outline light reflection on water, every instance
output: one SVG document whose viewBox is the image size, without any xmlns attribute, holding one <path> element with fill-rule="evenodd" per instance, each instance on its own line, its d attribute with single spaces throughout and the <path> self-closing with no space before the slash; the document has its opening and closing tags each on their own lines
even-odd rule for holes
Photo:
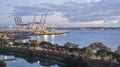
<svg viewBox="0 0 120 67">
<path fill-rule="evenodd" d="M 44 39 L 44 41 L 48 41 L 48 35 L 43 35 Z"/>
<path fill-rule="evenodd" d="M 41 36 L 38 35 L 36 36 L 29 36 L 32 38 L 28 39 L 21 40 L 24 42 L 28 42 L 30 40 L 35 40 L 44 41 L 51 42 L 53 44 L 57 43 L 55 41 L 55 39 L 56 35 L 42 35 L 44 36 L 40 35 Z"/>
<path fill-rule="evenodd" d="M 31 36 L 34 38 L 40 41 L 47 41 L 53 43 L 53 44 L 58 43 L 59 45 L 63 45 L 67 42 L 71 42 L 74 43 L 79 44 L 79 47 L 83 47 L 87 46 L 92 43 L 97 42 L 101 42 L 107 46 L 111 48 L 113 49 L 111 50 L 116 50 L 117 48 L 120 44 L 119 41 L 120 43 L 120 37 L 119 33 L 120 35 L 120 31 L 114 30 L 102 30 L 104 31 L 96 30 L 87 31 L 75 30 L 69 30 L 67 31 L 71 33 L 60 35 L 45 35 L 41 36 L 43 35 L 35 36 Z"/>
<path fill-rule="evenodd" d="M 51 39 L 53 41 L 51 41 L 53 45 L 55 42 L 54 43 L 55 35 L 51 35 Z"/>
<path fill-rule="evenodd" d="M 61 35 L 47 35 L 41 36 L 43 35 L 37 36 L 31 36 L 31 38 L 36 39 L 42 41 L 48 41 L 53 43 L 57 43 L 61 45 L 62 45 L 67 42 L 70 42 L 79 44 L 80 47 L 83 47 L 89 45 L 90 43 L 97 42 L 101 42 L 114 50 L 117 49 L 117 48 L 120 44 L 120 31 L 111 30 L 101 31 L 93 30 L 95 31 L 87 31 L 73 30 L 68 31 L 70 32 L 69 34 Z M 17 58 L 17 60 L 11 62 L 9 61 L 5 63 L 7 63 L 7 67 L 46 67 L 48 66 L 42 66 L 44 65 L 40 63 L 45 63 L 46 65 L 46 62 L 37 61 L 33 63 L 31 62 L 32 63 L 28 63 L 25 59 L 19 58 Z M 57 64 L 55 64 L 51 66 L 48 67 L 59 67 Z M 4 56 L 0 56 L 0 58 L 4 58 Z M 28 40 L 27 38 L 26 40 Z"/>
</svg>

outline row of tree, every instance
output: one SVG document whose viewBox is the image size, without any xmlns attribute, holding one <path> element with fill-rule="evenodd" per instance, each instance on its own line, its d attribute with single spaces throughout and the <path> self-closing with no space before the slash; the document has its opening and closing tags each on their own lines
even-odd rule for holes
<svg viewBox="0 0 120 67">
<path fill-rule="evenodd" d="M 109 58 L 107 59 L 112 60 L 113 59 L 120 63 L 120 45 L 116 51 L 112 52 L 112 50 L 102 43 L 101 42 L 97 42 L 93 43 L 88 46 L 81 48 L 80 49 L 78 44 L 76 44 L 69 42 L 66 43 L 62 46 L 57 44 L 53 44 L 49 42 L 43 41 L 39 43 L 37 40 L 34 40 L 30 41 L 31 43 L 26 42 L 28 43 L 23 43 L 23 45 L 29 47 L 27 46 L 31 46 L 34 47 L 35 50 L 35 47 L 40 47 L 49 50 L 47 51 L 51 50 L 54 51 L 65 52 L 66 54 L 70 54 L 83 57 L 90 58 L 94 56 L 99 57 L 102 59 L 100 60 L 105 60 L 105 58 Z M 16 42 L 15 45 L 17 45 Z"/>
<path fill-rule="evenodd" d="M 88 46 L 81 48 L 79 48 L 79 44 L 75 44 L 70 42 L 65 43 L 63 46 L 57 44 L 53 44 L 49 42 L 44 41 L 40 42 L 36 40 L 30 40 L 30 41 L 25 43 L 21 42 L 17 42 L 13 41 L 13 45 L 15 46 L 28 47 L 26 48 L 33 47 L 34 47 L 35 50 L 36 47 L 40 47 L 44 49 L 47 49 L 48 51 L 51 50 L 54 52 L 54 51 L 58 51 L 62 53 L 63 52 L 65 52 L 65 54 L 70 54 L 83 57 L 87 58 L 91 58 L 92 56 L 96 56 L 96 57 L 98 56 L 102 59 L 100 60 L 104 60 L 107 56 L 111 61 L 112 59 L 111 58 L 115 59 L 116 61 L 120 63 L 120 45 L 117 50 L 113 52 L 112 50 L 111 52 L 111 49 L 107 47 L 107 46 L 100 42 L 96 42 L 91 44 Z M 0 42 L 2 43 L 2 41 L 5 45 L 4 46 L 9 45 L 10 40 L 8 40 L 5 38 L 0 38 Z M 3 46 L 3 44 L 1 45 Z"/>
</svg>

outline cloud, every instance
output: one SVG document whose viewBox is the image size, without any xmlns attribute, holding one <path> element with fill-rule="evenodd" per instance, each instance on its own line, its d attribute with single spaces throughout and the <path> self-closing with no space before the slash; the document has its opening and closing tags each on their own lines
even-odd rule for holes
<svg viewBox="0 0 120 67">
<path fill-rule="evenodd" d="M 102 0 L 63 0 L 66 2 L 71 2 L 84 3 L 93 3 L 101 1 Z"/>
<path fill-rule="evenodd" d="M 15 9 L 12 14 L 16 16 L 16 15 L 19 16 L 31 16 L 32 15 L 33 16 L 35 14 L 39 15 L 38 14 L 46 13 L 50 14 L 50 13 L 55 11 L 53 10 L 55 5 L 53 7 L 51 3 L 49 7 L 49 4 L 45 5 L 46 4 L 39 4 L 39 6 L 15 6 Z"/>
<path fill-rule="evenodd" d="M 120 0 L 96 0 L 92 1 L 94 0 L 88 0 L 91 2 L 83 2 L 83 3 L 75 1 L 66 1 L 65 3 L 57 5 L 58 4 L 43 3 L 45 4 L 39 4 L 36 6 L 15 6 L 15 9 L 13 13 L 11 14 L 16 15 L 28 16 L 32 15 L 33 16 L 35 14 L 39 14 L 44 13 L 53 14 L 55 12 L 61 12 L 63 14 L 62 17 L 68 18 L 70 22 L 88 22 L 100 20 L 112 19 L 114 18 L 110 18 L 115 16 L 117 16 L 115 17 L 120 16 L 120 10 L 119 3 L 120 5 Z"/>
<path fill-rule="evenodd" d="M 108 24 L 120 24 L 120 16 L 116 17 L 112 17 L 103 21 L 105 22 L 103 23 Z"/>
<path fill-rule="evenodd" d="M 4 13 L 0 13 L 0 15 L 4 15 Z"/>
</svg>

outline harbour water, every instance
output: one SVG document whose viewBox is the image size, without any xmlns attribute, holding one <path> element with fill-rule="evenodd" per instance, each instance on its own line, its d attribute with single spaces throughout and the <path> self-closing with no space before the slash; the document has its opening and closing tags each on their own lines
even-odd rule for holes
<svg viewBox="0 0 120 67">
<path fill-rule="evenodd" d="M 97 42 L 101 42 L 112 49 L 113 51 L 117 49 L 118 46 L 120 46 L 120 31 L 116 30 L 92 30 L 88 31 L 74 30 L 66 30 L 70 33 L 69 34 L 57 35 L 45 35 L 35 36 L 31 36 L 30 40 L 31 39 L 36 39 L 40 41 L 44 41 L 42 40 L 52 42 L 54 44 L 56 43 L 60 45 L 64 45 L 64 43 L 69 42 L 75 43 L 80 45 L 78 46 L 81 47 L 81 48 L 87 46 L 92 43 Z M 25 58 L 15 57 L 11 55 L 12 56 L 4 55 L 1 54 L 0 57 L 0 59 L 15 58 L 17 60 L 9 61 L 5 61 L 5 62 L 7 66 L 5 67 L 62 67 L 57 64 L 48 62 L 48 61 L 39 60 L 35 61 L 31 59 Z M 29 39 L 26 39 L 22 41 L 26 41 Z"/>
<path fill-rule="evenodd" d="M 54 63 L 48 62 L 49 61 L 40 60 L 36 60 L 38 61 L 27 58 L 23 58 L 17 57 L 10 55 L 0 55 L 0 59 L 11 59 L 15 58 L 17 60 L 5 61 L 6 67 L 61 67 L 61 66 Z"/>
<path fill-rule="evenodd" d="M 41 41 L 45 40 L 43 41 L 48 41 L 54 43 L 52 44 L 56 44 L 56 43 L 60 45 L 63 45 L 67 42 L 71 42 L 76 44 L 80 44 L 79 45 L 80 48 L 90 45 L 92 43 L 97 42 L 101 42 L 107 46 L 108 47 L 112 49 L 113 51 L 117 49 L 118 46 L 120 46 L 120 31 L 118 30 L 90 30 L 86 31 L 78 30 L 66 30 L 70 33 L 66 34 L 60 35 L 50 35 L 36 36 L 32 36 L 31 39 L 36 39 Z"/>
</svg>

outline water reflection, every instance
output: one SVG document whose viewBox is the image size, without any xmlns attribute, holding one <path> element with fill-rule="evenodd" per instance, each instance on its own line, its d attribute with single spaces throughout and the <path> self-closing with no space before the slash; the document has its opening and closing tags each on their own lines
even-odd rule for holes
<svg viewBox="0 0 120 67">
<path fill-rule="evenodd" d="M 44 41 L 48 41 L 48 35 L 43 35 L 44 39 Z"/>
<path fill-rule="evenodd" d="M 30 38 L 28 39 L 21 40 L 24 42 L 28 42 L 29 40 L 33 40 L 44 41 L 51 42 L 53 45 L 55 42 L 56 35 L 40 35 L 36 36 L 30 36 Z"/>
<path fill-rule="evenodd" d="M 39 64 L 40 62 L 38 59 L 37 63 Z"/>
<path fill-rule="evenodd" d="M 53 45 L 55 42 L 55 35 L 51 35 L 51 39 L 53 41 L 51 41 Z"/>
<path fill-rule="evenodd" d="M 48 42 L 48 41 L 52 43 L 53 45 L 55 42 L 55 35 L 43 35 L 43 40 Z"/>
<path fill-rule="evenodd" d="M 9 57 L 5 56 L 4 55 L 4 59 L 7 59 Z"/>
<path fill-rule="evenodd" d="M 37 40 L 40 40 L 40 36 L 37 36 Z"/>
<path fill-rule="evenodd" d="M 20 67 L 62 67 L 58 65 L 59 64 L 52 63 L 48 61 L 43 59 L 41 60 L 36 60 L 31 58 L 23 57 L 16 55 L 2 55 L 1 53 L 0 58 L 0 59 L 4 59 L 4 57 L 7 57 L 9 59 L 10 58 L 14 58 L 12 57 L 16 58 L 16 61 L 15 62 L 11 61 L 5 61 L 5 62 L 7 66 L 8 67 L 17 67 L 15 66 Z"/>
</svg>

